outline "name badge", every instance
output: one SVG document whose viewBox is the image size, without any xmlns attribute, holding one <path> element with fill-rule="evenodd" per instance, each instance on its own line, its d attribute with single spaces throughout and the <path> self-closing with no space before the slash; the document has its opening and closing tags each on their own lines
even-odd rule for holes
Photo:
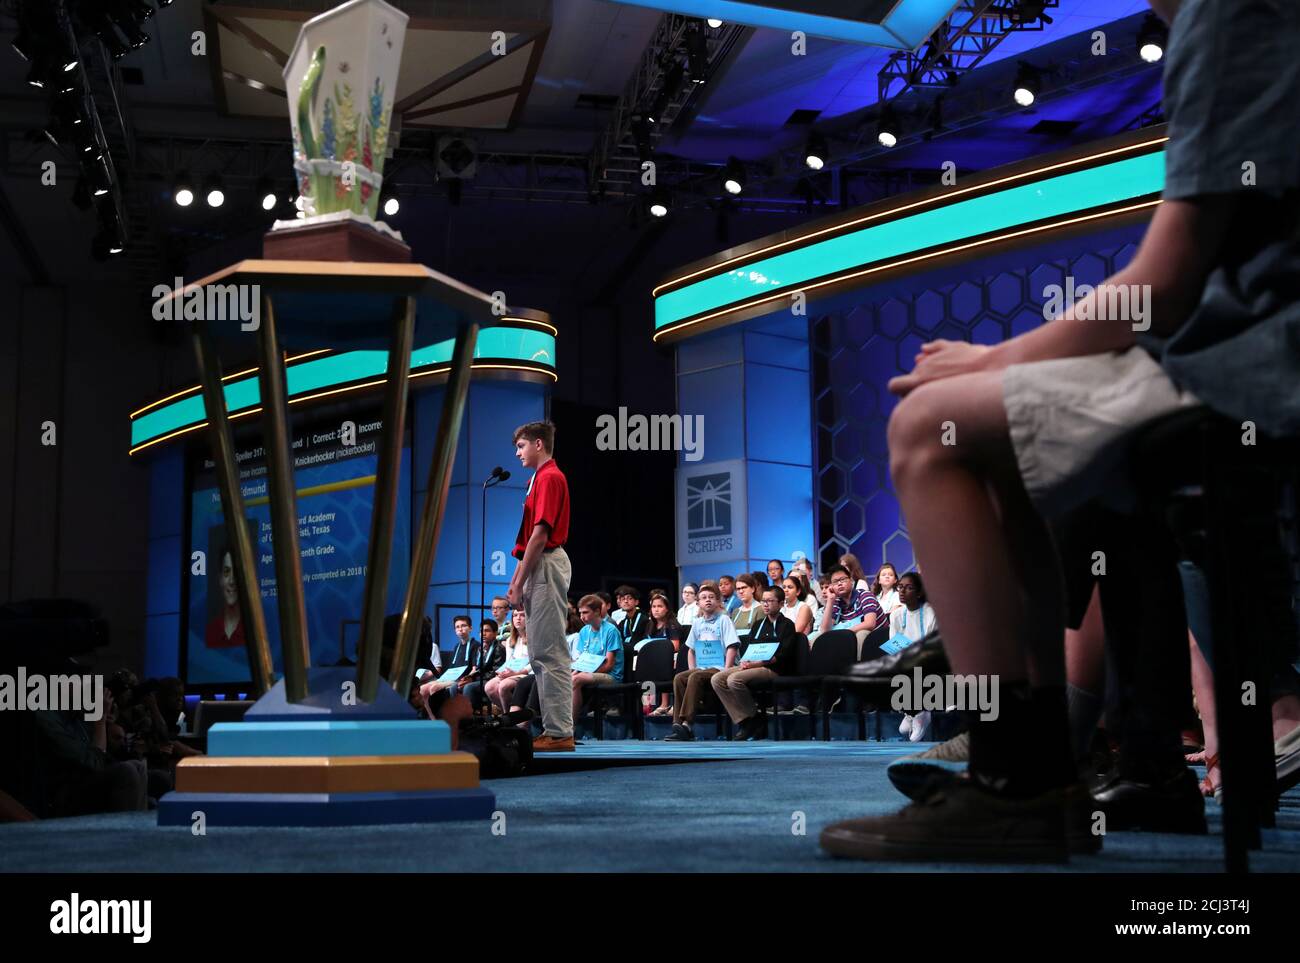
<svg viewBox="0 0 1300 963">
<path fill-rule="evenodd" d="M 721 640 L 714 639 L 696 640 L 695 646 L 696 662 L 699 669 L 722 668 L 724 664 L 724 650 Z"/>
<path fill-rule="evenodd" d="M 766 661 L 771 659 L 774 655 L 779 647 L 779 643 L 773 642 L 763 642 L 761 643 L 751 643 L 746 649 L 742 658 L 743 661 Z"/>
<path fill-rule="evenodd" d="M 904 634 L 900 633 L 891 638 L 880 646 L 881 650 L 890 655 L 896 654 L 906 648 L 914 644 L 914 641 Z"/>
<path fill-rule="evenodd" d="M 601 667 L 607 655 L 602 653 L 582 652 L 575 660 L 572 664 L 572 669 L 579 672 L 594 672 Z"/>
</svg>

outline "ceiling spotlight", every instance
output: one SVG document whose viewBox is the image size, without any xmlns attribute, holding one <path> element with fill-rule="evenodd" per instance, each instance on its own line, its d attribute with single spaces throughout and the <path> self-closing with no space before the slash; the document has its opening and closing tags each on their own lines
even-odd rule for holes
<svg viewBox="0 0 1300 963">
<path fill-rule="evenodd" d="M 743 192 L 746 182 L 746 172 L 742 163 L 736 158 L 732 156 L 728 161 L 723 171 L 722 184 L 727 193 L 737 196 Z"/>
<path fill-rule="evenodd" d="M 33 34 L 26 21 L 20 20 L 19 27 L 11 43 L 12 48 L 23 60 L 28 61 L 32 59 L 35 47 Z"/>
<path fill-rule="evenodd" d="M 1041 89 L 1040 71 L 1029 63 L 1021 61 L 1015 78 L 1013 98 L 1019 106 L 1027 107 L 1033 104 Z"/>
<path fill-rule="evenodd" d="M 205 182 L 204 189 L 206 202 L 210 208 L 219 208 L 224 204 L 225 198 L 223 181 L 220 176 L 215 174 L 208 177 Z"/>
<path fill-rule="evenodd" d="M 131 48 L 123 42 L 109 22 L 105 19 L 104 26 L 96 33 L 108 48 L 112 59 L 116 61 L 121 59 L 131 52 Z"/>
<path fill-rule="evenodd" d="M 1143 22 L 1137 35 L 1137 42 L 1140 56 L 1146 63 L 1155 63 L 1162 59 L 1168 36 L 1168 28 L 1156 15 L 1148 13 Z"/>
<path fill-rule="evenodd" d="M 877 140 L 880 145 L 887 148 L 892 148 L 897 144 L 900 130 L 897 117 L 891 108 L 885 107 L 880 114 L 877 125 Z"/>
<path fill-rule="evenodd" d="M 400 210 L 400 202 L 395 190 L 392 187 L 386 186 L 382 190 L 379 205 L 384 215 L 391 217 L 396 216 Z"/>
<path fill-rule="evenodd" d="M 51 116 L 43 131 L 48 140 L 56 147 L 74 140 L 81 119 L 74 103 L 66 99 L 56 98 L 51 109 Z"/>
<path fill-rule="evenodd" d="M 723 20 L 716 18 L 708 18 L 706 22 L 709 27 L 713 29 L 719 29 L 723 24 Z"/>
<path fill-rule="evenodd" d="M 805 147 L 804 162 L 807 167 L 815 172 L 823 169 L 828 158 L 828 151 L 825 139 L 816 133 L 809 136 Z"/>
<path fill-rule="evenodd" d="M 106 228 L 101 228 L 92 241 L 92 256 L 97 260 L 102 261 L 110 257 L 121 253 L 123 249 L 122 243 L 115 231 L 110 231 Z"/>
<path fill-rule="evenodd" d="M 128 0 L 126 5 L 134 18 L 140 21 L 144 21 L 150 19 L 156 12 L 152 5 L 145 0 Z"/>
<path fill-rule="evenodd" d="M 1049 24 L 1053 22 L 1053 18 L 1044 12 L 1047 5 L 1046 0 L 1017 0 L 1011 4 L 1007 13 L 1011 22 L 1023 26 L 1031 25 L 1040 19 L 1045 23 Z"/>
<path fill-rule="evenodd" d="M 48 54 L 40 53 L 32 61 L 26 76 L 26 84 L 43 90 L 49 82 L 52 71 L 52 63 Z"/>
<path fill-rule="evenodd" d="M 177 206 L 184 208 L 191 206 L 195 198 L 193 187 L 187 175 L 182 174 L 178 178 L 173 187 L 173 199 Z"/>
<path fill-rule="evenodd" d="M 149 35 L 142 30 L 136 20 L 130 17 L 117 19 L 117 25 L 131 49 L 138 49 L 150 41 Z"/>
<path fill-rule="evenodd" d="M 658 186 L 650 193 L 648 201 L 648 210 L 651 215 L 658 218 L 666 217 L 672 205 L 672 195 L 665 186 Z"/>
<path fill-rule="evenodd" d="M 270 180 L 265 177 L 263 177 L 258 180 L 254 194 L 260 198 L 261 207 L 264 211 L 269 212 L 275 209 L 279 202 L 279 199 Z"/>
</svg>

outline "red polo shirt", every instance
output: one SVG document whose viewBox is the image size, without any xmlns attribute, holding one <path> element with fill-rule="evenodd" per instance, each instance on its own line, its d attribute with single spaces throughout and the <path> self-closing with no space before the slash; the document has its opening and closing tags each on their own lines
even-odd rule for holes
<svg viewBox="0 0 1300 963">
<path fill-rule="evenodd" d="M 569 498 L 567 480 L 554 461 L 550 459 L 541 466 L 533 476 L 524 504 L 524 511 L 513 554 L 517 559 L 522 559 L 526 545 L 537 523 L 545 523 L 551 530 L 545 546 L 547 550 L 563 546 L 567 540 L 569 524 Z"/>
</svg>

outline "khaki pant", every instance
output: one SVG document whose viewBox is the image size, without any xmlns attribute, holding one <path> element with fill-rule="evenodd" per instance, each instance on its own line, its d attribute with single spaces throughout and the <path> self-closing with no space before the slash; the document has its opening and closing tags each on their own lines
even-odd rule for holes
<svg viewBox="0 0 1300 963">
<path fill-rule="evenodd" d="M 572 656 L 569 651 L 565 633 L 568 610 L 567 594 L 571 575 L 570 560 L 562 547 L 542 554 L 529 580 L 523 587 L 523 605 L 527 621 L 528 643 L 531 666 L 535 675 L 544 733 L 555 738 L 571 738 L 573 734 Z"/>
<path fill-rule="evenodd" d="M 699 703 L 708 692 L 711 678 L 722 670 L 716 668 L 688 670 L 677 674 L 673 681 L 674 691 L 673 724 L 691 724 Z"/>
<path fill-rule="evenodd" d="M 775 678 L 777 674 L 770 669 L 763 667 L 747 669 L 734 666 L 718 672 L 712 679 L 711 686 L 734 723 L 738 723 L 755 715 L 757 711 L 756 703 L 748 687 L 754 681 Z"/>
</svg>

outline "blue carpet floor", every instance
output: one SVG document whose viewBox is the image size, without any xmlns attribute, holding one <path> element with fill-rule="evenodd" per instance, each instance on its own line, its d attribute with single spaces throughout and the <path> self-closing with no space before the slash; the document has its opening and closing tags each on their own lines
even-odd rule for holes
<svg viewBox="0 0 1300 963">
<path fill-rule="evenodd" d="M 818 850 L 817 837 L 822 826 L 847 817 L 893 811 L 905 801 L 890 786 L 883 770 L 891 759 L 919 748 L 905 743 L 654 744 L 609 742 L 583 745 L 575 755 L 604 768 L 549 772 L 524 778 L 488 782 L 506 819 L 506 834 L 494 837 L 487 822 L 329 829 L 210 829 L 205 837 L 194 836 L 187 828 L 159 829 L 154 813 L 122 814 L 0 826 L 0 871 L 140 872 L 522 871 L 664 872 L 717 871 L 770 872 L 965 870 L 1124 872 L 1216 872 L 1222 870 L 1218 806 L 1209 803 L 1210 836 L 1188 837 L 1134 833 L 1110 833 L 1100 855 L 1073 859 L 1068 866 L 867 864 L 829 859 Z M 1276 829 L 1265 831 L 1265 850 L 1251 855 L 1253 869 L 1282 872 L 1300 871 L 1300 790 L 1286 796 Z M 649 764 L 667 757 L 694 761 L 680 765 Z M 800 812 L 807 826 L 804 836 L 793 833 Z M 557 769 L 576 764 L 545 763 Z"/>
</svg>

